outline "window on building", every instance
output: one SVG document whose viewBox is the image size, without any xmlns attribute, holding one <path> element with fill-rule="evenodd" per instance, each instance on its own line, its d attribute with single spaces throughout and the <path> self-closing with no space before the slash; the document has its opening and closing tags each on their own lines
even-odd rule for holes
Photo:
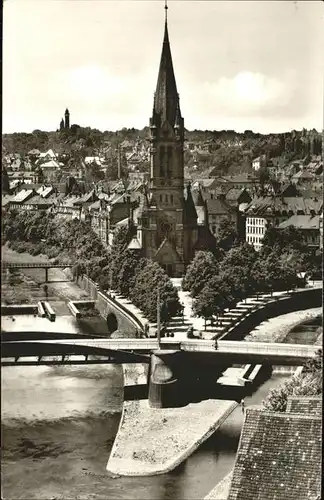
<svg viewBox="0 0 324 500">
<path fill-rule="evenodd" d="M 165 195 L 165 201 L 168 202 L 168 195 Z"/>
<path fill-rule="evenodd" d="M 163 200 L 163 197 L 161 193 L 160 195 L 160 202 L 164 201 Z"/>
<path fill-rule="evenodd" d="M 171 202 L 173 205 L 173 195 L 170 195 Z"/>
</svg>

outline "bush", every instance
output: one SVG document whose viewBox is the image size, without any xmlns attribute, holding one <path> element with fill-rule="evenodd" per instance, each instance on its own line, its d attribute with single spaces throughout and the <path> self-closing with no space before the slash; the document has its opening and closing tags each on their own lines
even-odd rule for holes
<svg viewBox="0 0 324 500">
<path fill-rule="evenodd" d="M 293 377 L 277 388 L 270 390 L 268 397 L 264 400 L 263 405 L 266 410 L 270 411 L 285 412 L 287 407 L 288 396 L 317 396 L 322 394 L 322 352 L 320 349 L 315 358 L 305 364 L 303 372 L 297 377 Z"/>
</svg>

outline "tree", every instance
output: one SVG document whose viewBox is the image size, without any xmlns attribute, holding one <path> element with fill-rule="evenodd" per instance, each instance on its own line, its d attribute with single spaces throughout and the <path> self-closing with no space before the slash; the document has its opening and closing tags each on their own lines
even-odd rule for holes
<svg viewBox="0 0 324 500">
<path fill-rule="evenodd" d="M 206 285 L 198 294 L 195 298 L 193 304 L 193 312 L 195 316 L 199 316 L 204 318 L 205 322 L 205 331 L 206 329 L 206 323 L 207 319 L 211 319 L 215 311 L 215 301 L 216 303 L 215 297 L 217 293 L 210 285 Z"/>
<path fill-rule="evenodd" d="M 322 394 L 322 352 L 320 349 L 314 358 L 306 363 L 302 373 L 298 377 L 293 377 L 277 388 L 271 389 L 268 396 L 263 402 L 264 408 L 269 411 L 282 412 L 286 412 L 288 397 L 291 396 L 317 396 Z"/>
<path fill-rule="evenodd" d="M 116 230 L 114 234 L 113 242 L 111 248 L 111 276 L 112 284 L 113 288 L 120 291 L 121 285 L 121 279 L 119 275 L 121 269 L 123 265 L 125 258 L 128 244 L 130 243 L 132 236 L 132 229 L 128 226 L 126 227 L 121 227 Z"/>
<path fill-rule="evenodd" d="M 157 315 L 157 308 L 158 288 L 160 295 L 161 319 L 164 323 L 180 312 L 181 308 L 177 291 L 173 286 L 171 281 L 165 272 L 156 262 L 146 259 L 142 259 L 136 271 L 133 288 L 130 291 L 130 298 L 135 305 L 141 309 L 147 318 L 151 321 L 156 321 Z"/>
<path fill-rule="evenodd" d="M 185 275 L 182 282 L 182 287 L 184 291 L 189 291 L 194 298 L 202 289 L 209 280 L 218 273 L 218 265 L 216 260 L 214 256 L 211 252 L 205 251 L 198 251 L 192 261 L 188 267 Z"/>
<path fill-rule="evenodd" d="M 231 274 L 231 268 L 236 267 L 241 267 L 245 268 L 250 271 L 258 255 L 253 246 L 247 243 L 243 243 L 242 245 L 237 246 L 233 248 L 227 253 L 225 257 L 221 263 L 221 269 L 228 269 Z"/>
<path fill-rule="evenodd" d="M 229 219 L 225 219 L 220 222 L 218 233 L 219 244 L 221 248 L 225 250 L 229 250 L 235 243 L 238 239 L 238 235 L 235 223 Z"/>
<path fill-rule="evenodd" d="M 273 291 L 277 291 L 281 289 L 282 278 L 280 268 L 279 258 L 278 254 L 275 250 L 268 255 L 268 256 L 264 261 L 263 266 L 265 278 L 264 283 L 265 288 L 265 292 L 270 291 L 272 296 Z"/>
<path fill-rule="evenodd" d="M 140 255 L 138 250 L 128 250 L 126 249 L 123 254 L 123 258 L 120 262 L 121 266 L 117 278 L 117 286 L 118 290 L 122 295 L 129 296 L 130 292 L 134 285 L 135 277 L 137 269 L 140 264 L 141 255 Z"/>
<path fill-rule="evenodd" d="M 266 280 L 266 276 L 264 271 L 264 267 L 261 259 L 257 259 L 252 267 L 250 275 L 250 281 L 251 285 L 250 285 L 254 293 L 257 295 L 257 300 L 259 294 L 266 291 L 267 287 Z"/>
<path fill-rule="evenodd" d="M 4 194 L 8 194 L 10 191 L 9 177 L 8 174 L 7 170 L 5 166 L 3 166 L 2 171 L 2 189 Z"/>
</svg>

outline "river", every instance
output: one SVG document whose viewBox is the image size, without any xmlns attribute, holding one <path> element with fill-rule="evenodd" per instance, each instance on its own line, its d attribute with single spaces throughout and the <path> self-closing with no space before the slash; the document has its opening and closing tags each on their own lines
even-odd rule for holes
<svg viewBox="0 0 324 500">
<path fill-rule="evenodd" d="M 183 464 L 174 471 L 165 475 L 143 478 L 111 477 L 105 470 L 109 455 L 118 426 L 122 401 L 122 372 L 119 366 L 94 365 L 78 367 L 2 367 L 2 436 L 3 440 L 2 463 L 2 487 L 5 500 L 31 499 L 84 499 L 201 499 L 230 471 L 233 466 L 243 419 L 240 408 L 236 409 L 215 435 L 205 443 Z M 282 382 L 286 376 L 274 374 L 271 379 L 261 386 L 253 396 L 246 399 L 246 406 L 261 403 L 270 388 Z"/>
<path fill-rule="evenodd" d="M 2 497 L 7 500 L 64 500 L 119 499 L 123 500 L 142 499 L 175 500 L 203 498 L 233 467 L 243 420 L 241 409 L 237 408 L 215 434 L 179 467 L 171 473 L 154 477 L 113 477 L 105 471 L 110 451 L 118 428 L 123 396 L 121 366 L 92 365 L 88 366 L 43 367 L 6 367 L 1 369 L 2 437 Z M 32 319 L 32 327 L 26 326 L 25 318 L 17 316 L 14 329 L 10 318 L 2 319 L 2 330 L 35 330 L 44 331 L 44 326 L 53 331 L 89 333 L 90 322 L 80 324 L 72 317 L 58 316 L 54 324 L 38 317 Z M 271 388 L 281 384 L 288 376 L 281 374 L 273 374 L 271 379 L 264 383 L 252 396 L 245 399 L 246 407 L 261 403 Z M 54 287 L 62 287 L 62 284 L 56 283 Z M 106 334 L 104 324 L 101 333 Z"/>
</svg>

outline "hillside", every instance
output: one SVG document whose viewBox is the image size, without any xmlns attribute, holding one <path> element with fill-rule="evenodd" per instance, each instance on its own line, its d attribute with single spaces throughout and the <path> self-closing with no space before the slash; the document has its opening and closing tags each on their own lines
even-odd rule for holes
<svg viewBox="0 0 324 500">
<path fill-rule="evenodd" d="M 310 131 L 294 131 L 281 134 L 272 134 L 264 135 L 247 130 L 243 134 L 231 130 L 211 131 L 187 130 L 184 155 L 185 165 L 189 171 L 189 175 L 202 172 L 212 166 L 217 174 L 231 174 L 247 172 L 251 171 L 252 159 L 263 155 L 268 159 L 277 158 L 281 159 L 286 163 L 312 155 L 321 155 L 322 143 L 321 134 L 314 130 Z M 144 152 L 144 156 L 137 161 L 143 171 L 148 170 L 149 131 L 148 126 L 141 130 L 124 128 L 116 132 L 93 129 L 74 124 L 70 128 L 59 131 L 47 132 L 36 130 L 31 133 L 23 133 L 3 134 L 2 155 L 18 154 L 23 158 L 32 150 L 36 149 L 42 152 L 52 149 L 56 154 L 82 158 L 98 155 L 116 164 L 119 147 L 122 153 L 122 161 L 132 153 Z"/>
</svg>

